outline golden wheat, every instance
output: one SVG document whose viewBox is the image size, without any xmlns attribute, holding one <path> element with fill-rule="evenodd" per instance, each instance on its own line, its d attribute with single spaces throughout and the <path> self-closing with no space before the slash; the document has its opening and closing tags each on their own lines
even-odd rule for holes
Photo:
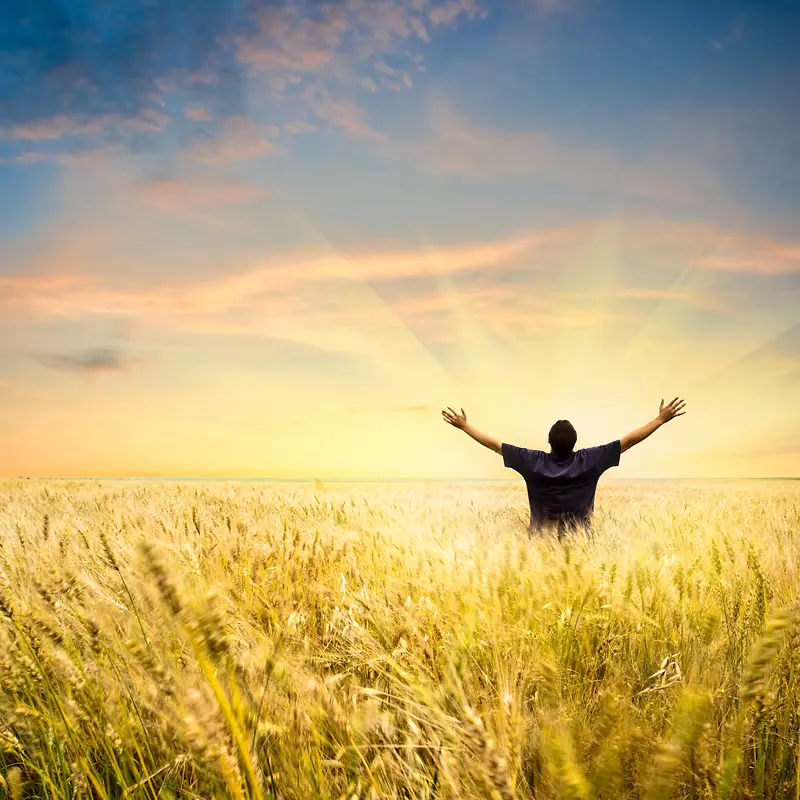
<svg viewBox="0 0 800 800">
<path fill-rule="evenodd" d="M 600 490 L 594 537 L 581 533 L 563 542 L 527 538 L 524 486 L 503 484 L 284 484 L 6 481 L 0 492 L 0 796 L 134 798 L 481 798 L 797 798 L 800 745 L 800 484 L 774 482 L 628 484 Z"/>
</svg>

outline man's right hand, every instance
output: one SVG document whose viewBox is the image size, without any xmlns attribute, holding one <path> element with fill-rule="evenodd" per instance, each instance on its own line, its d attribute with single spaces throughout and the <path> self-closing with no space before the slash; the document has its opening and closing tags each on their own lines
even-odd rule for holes
<svg viewBox="0 0 800 800">
<path fill-rule="evenodd" d="M 661 401 L 658 417 L 659 421 L 663 424 L 678 416 L 685 414 L 684 410 L 686 403 L 677 397 L 666 406 L 665 407 L 663 398 Z"/>
</svg>

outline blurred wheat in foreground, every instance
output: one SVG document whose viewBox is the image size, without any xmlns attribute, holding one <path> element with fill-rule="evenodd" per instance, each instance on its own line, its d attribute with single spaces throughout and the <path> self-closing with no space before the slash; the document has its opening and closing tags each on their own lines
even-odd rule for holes
<svg viewBox="0 0 800 800">
<path fill-rule="evenodd" d="M 0 797 L 199 798 L 718 798 L 798 798 L 800 707 L 800 484 L 782 483 L 628 485 L 600 490 L 595 539 L 529 540 L 524 533 L 528 505 L 521 485 L 293 485 L 19 482 L 0 483 Z"/>
</svg>

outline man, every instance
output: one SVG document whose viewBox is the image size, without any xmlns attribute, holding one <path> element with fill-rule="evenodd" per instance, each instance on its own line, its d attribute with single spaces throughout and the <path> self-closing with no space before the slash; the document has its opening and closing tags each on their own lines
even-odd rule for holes
<svg viewBox="0 0 800 800">
<path fill-rule="evenodd" d="M 662 398 L 658 414 L 652 421 L 621 438 L 605 445 L 575 451 L 576 431 L 568 420 L 559 420 L 551 428 L 548 439 L 551 448 L 550 452 L 528 449 L 500 442 L 469 425 L 463 407 L 460 414 L 450 408 L 441 412 L 447 422 L 464 431 L 479 443 L 503 456 L 504 465 L 520 473 L 526 482 L 530 509 L 529 532 L 556 527 L 560 540 L 567 529 L 589 528 L 598 480 L 607 469 L 618 465 L 622 453 L 644 440 L 665 423 L 684 414 L 685 402 L 677 397 L 665 406 Z"/>
</svg>

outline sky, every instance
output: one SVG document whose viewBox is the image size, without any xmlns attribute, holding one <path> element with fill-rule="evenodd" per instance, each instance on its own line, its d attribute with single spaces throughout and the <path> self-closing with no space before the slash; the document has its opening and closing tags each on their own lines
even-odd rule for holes
<svg viewBox="0 0 800 800">
<path fill-rule="evenodd" d="M 558 418 L 574 422 L 580 448 L 612 441 L 655 417 L 661 398 L 685 397 L 688 412 L 627 453 L 609 478 L 800 476 L 800 50 L 800 7 L 790 2 L 643 3 L 618 0 L 340 0 L 325 2 L 222 0 L 6 0 L 0 9 L 0 476 L 258 476 L 282 478 L 512 478 L 501 459 L 441 420 L 442 407 L 465 408 L 469 423 L 505 442 L 546 451 L 549 426 Z"/>
</svg>

